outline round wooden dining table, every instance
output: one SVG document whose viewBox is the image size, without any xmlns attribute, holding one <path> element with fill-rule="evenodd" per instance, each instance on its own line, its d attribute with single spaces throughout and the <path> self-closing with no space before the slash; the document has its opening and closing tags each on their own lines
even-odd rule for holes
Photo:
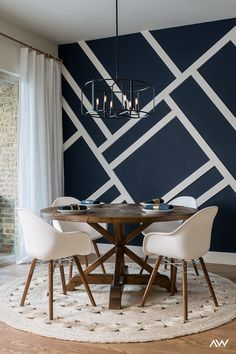
<svg viewBox="0 0 236 354">
<path fill-rule="evenodd" d="M 57 207 L 46 208 L 41 210 L 41 216 L 46 219 L 63 221 L 80 222 L 86 222 L 103 236 L 108 241 L 114 246 L 111 249 L 96 260 L 86 268 L 84 272 L 89 284 L 111 284 L 110 288 L 109 309 L 120 309 L 122 297 L 123 288 L 125 284 L 140 284 L 144 285 L 148 283 L 149 276 L 153 268 L 130 249 L 126 246 L 152 223 L 177 220 L 185 220 L 192 216 L 197 210 L 192 208 L 180 206 L 176 206 L 168 212 L 157 211 L 153 213 L 144 212 L 142 204 L 130 204 L 122 203 L 120 204 L 102 204 L 94 206 L 90 206 L 87 210 L 80 210 L 65 214 L 60 212 Z M 106 274 L 94 273 L 93 271 L 113 255 L 115 256 L 114 267 L 114 274 Z M 129 274 L 128 266 L 125 262 L 126 260 L 125 255 L 142 268 L 146 270 L 148 274 Z M 164 288 L 169 292 L 171 286 L 169 277 L 163 274 L 157 273 L 154 283 Z M 67 290 L 71 291 L 82 282 L 79 275 L 75 275 L 69 281 L 67 285 Z M 127 224 L 133 224 L 134 229 L 126 235 L 124 227 Z M 102 223 L 113 224 L 113 233 L 100 225 Z"/>
</svg>

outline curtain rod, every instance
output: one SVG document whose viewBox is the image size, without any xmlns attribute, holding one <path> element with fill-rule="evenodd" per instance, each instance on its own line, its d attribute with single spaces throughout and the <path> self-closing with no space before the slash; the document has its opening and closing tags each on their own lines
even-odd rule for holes
<svg viewBox="0 0 236 354">
<path fill-rule="evenodd" d="M 7 38 L 20 44 L 29 48 L 38 52 L 39 53 L 40 53 L 49 58 L 51 58 L 61 63 L 62 63 L 62 60 L 54 56 L 43 51 L 33 47 L 12 37 L 3 33 L 0 32 L 0 35 Z"/>
</svg>

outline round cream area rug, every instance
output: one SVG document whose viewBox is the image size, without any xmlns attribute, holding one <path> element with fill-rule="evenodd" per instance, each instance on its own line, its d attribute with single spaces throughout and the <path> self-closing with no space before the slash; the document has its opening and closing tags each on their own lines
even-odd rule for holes
<svg viewBox="0 0 236 354">
<path fill-rule="evenodd" d="M 54 281 L 54 321 L 48 321 L 47 270 L 44 265 L 39 272 L 37 270 L 32 281 L 29 294 L 24 308 L 19 306 L 20 300 L 23 290 L 25 278 L 18 278 L 9 282 L 0 288 L 0 320 L 5 323 L 15 328 L 48 337 L 77 341 L 97 343 L 115 343 L 155 341 L 204 331 L 221 325 L 232 320 L 236 317 L 236 285 L 227 279 L 213 274 L 209 274 L 219 303 L 219 308 L 214 307 L 206 282 L 203 275 L 196 276 L 190 268 L 188 274 L 188 284 L 189 294 L 188 298 L 189 310 L 189 321 L 184 324 L 181 285 L 181 271 L 178 272 L 177 284 L 178 292 L 175 296 L 171 296 L 166 290 L 154 285 L 145 307 L 138 307 L 145 287 L 141 286 L 125 286 L 122 301 L 122 310 L 108 310 L 109 286 L 105 285 L 90 285 L 92 290 L 97 306 L 91 306 L 83 286 L 78 287 L 76 291 L 63 295 L 62 293 L 59 272 L 55 270 Z M 139 268 L 129 264 L 130 272 L 139 272 Z M 160 269 L 160 273 L 169 274 L 164 269 Z M 107 271 L 111 270 L 111 266 L 106 266 Z"/>
</svg>

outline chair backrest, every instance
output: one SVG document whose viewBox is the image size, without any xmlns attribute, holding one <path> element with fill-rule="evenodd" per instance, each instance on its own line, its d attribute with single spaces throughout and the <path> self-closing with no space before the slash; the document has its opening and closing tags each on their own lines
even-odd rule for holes
<svg viewBox="0 0 236 354">
<path fill-rule="evenodd" d="M 44 260 L 57 259 L 64 257 L 71 256 L 75 254 L 89 254 L 91 251 L 91 241 L 89 236 L 86 232 L 76 233 L 66 233 L 60 232 L 29 210 L 17 208 L 20 224 L 21 224 L 23 233 L 25 247 L 27 254 L 33 258 Z"/>
<path fill-rule="evenodd" d="M 82 231 L 86 232 L 90 235 L 96 237 L 102 236 L 98 233 L 98 232 L 85 222 L 69 222 L 65 221 L 53 220 L 53 225 L 57 230 L 65 232 L 76 231 Z M 67 197 L 59 197 L 55 199 L 52 205 L 53 207 L 80 203 L 80 200 L 77 199 L 73 197 L 65 196 Z M 106 227 L 106 224 L 100 224 L 104 227 Z"/>
<path fill-rule="evenodd" d="M 178 220 L 174 221 L 158 222 L 152 224 L 142 232 L 145 235 L 151 232 L 170 232 L 174 230 L 180 225 L 181 225 L 183 221 L 182 220 Z M 182 206 L 194 208 L 197 208 L 197 203 L 195 198 L 191 196 L 181 196 L 176 198 L 175 198 L 168 203 L 175 206 L 180 205 L 178 206 Z"/>
<path fill-rule="evenodd" d="M 176 258 L 187 259 L 194 259 L 202 256 L 206 254 L 210 247 L 212 227 L 213 225 L 214 219 L 218 211 L 218 206 L 212 206 L 203 209 L 199 211 L 180 225 L 177 229 L 167 234 L 170 239 L 169 239 L 171 247 L 174 253 L 171 254 L 170 257 L 175 258 L 176 253 Z"/>
<path fill-rule="evenodd" d="M 20 223 L 22 227 L 23 234 L 25 247 L 26 251 L 31 257 L 39 259 L 43 259 L 47 258 L 48 254 L 55 244 L 58 231 L 54 229 L 54 228 L 32 212 L 28 210 L 24 209 L 17 209 Z"/>
<path fill-rule="evenodd" d="M 170 201 L 169 203 L 173 205 L 178 205 L 187 207 L 196 208 L 197 208 L 197 203 L 195 198 L 191 196 L 182 196 L 175 198 Z"/>
</svg>

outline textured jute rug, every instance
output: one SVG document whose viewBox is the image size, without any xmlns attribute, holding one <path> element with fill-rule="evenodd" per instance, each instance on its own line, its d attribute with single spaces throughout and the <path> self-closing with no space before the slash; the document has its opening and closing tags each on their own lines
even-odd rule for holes
<svg viewBox="0 0 236 354">
<path fill-rule="evenodd" d="M 144 286 L 125 286 L 122 301 L 122 310 L 108 310 L 109 290 L 108 285 L 90 285 L 92 290 L 97 306 L 91 306 L 83 286 L 78 287 L 76 291 L 70 292 L 66 296 L 62 294 L 59 272 L 55 270 L 54 281 L 54 321 L 48 321 L 47 270 L 45 266 L 41 266 L 36 272 L 31 284 L 30 291 L 24 308 L 19 306 L 24 284 L 25 278 L 18 278 L 0 287 L 0 320 L 5 323 L 15 328 L 48 337 L 77 341 L 97 343 L 115 343 L 156 341 L 204 331 L 221 325 L 230 321 L 236 317 L 236 285 L 227 279 L 214 274 L 210 274 L 214 289 L 220 306 L 215 308 L 203 275 L 198 276 L 190 269 L 188 273 L 189 305 L 189 321 L 184 324 L 181 285 L 181 272 L 179 271 L 177 282 L 178 293 L 173 297 L 164 289 L 154 285 L 145 307 L 141 308 L 138 306 L 144 291 Z M 130 272 L 139 272 L 138 266 L 130 265 Z M 169 271 L 159 270 L 168 275 Z M 108 265 L 106 269 L 111 270 L 112 266 Z"/>
</svg>

